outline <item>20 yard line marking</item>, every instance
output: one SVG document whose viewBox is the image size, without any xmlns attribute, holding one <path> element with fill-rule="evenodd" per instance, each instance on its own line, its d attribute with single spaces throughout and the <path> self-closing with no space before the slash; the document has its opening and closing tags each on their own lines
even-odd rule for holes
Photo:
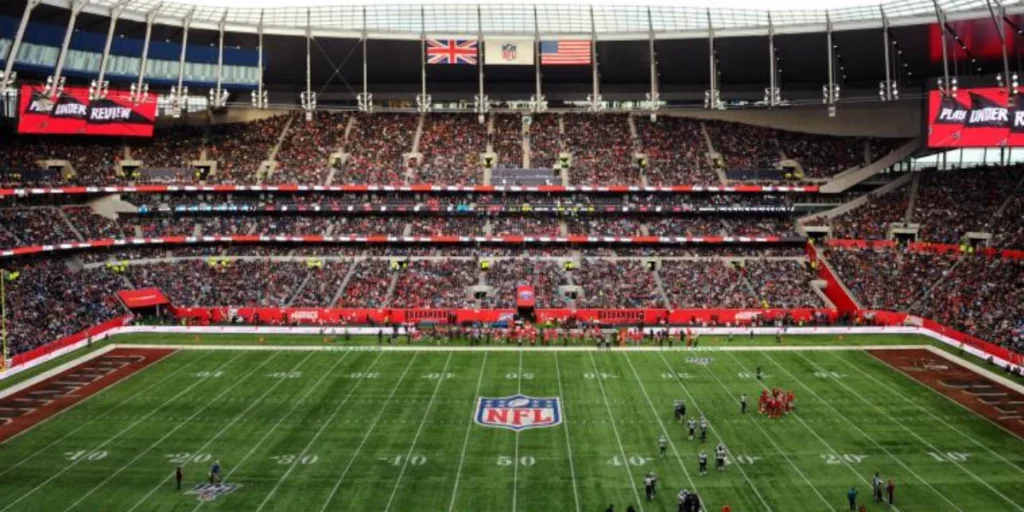
<svg viewBox="0 0 1024 512">
<path fill-rule="evenodd" d="M 94 451 L 102 448 L 113 441 L 175 400 L 179 397 L 186 394 L 199 384 L 205 382 L 206 377 L 198 379 L 192 384 L 166 400 L 159 406 L 153 409 L 102 443 L 88 451 Z M 4 512 L 34 493 L 73 467 L 87 458 L 83 457 L 66 466 L 26 493 L 10 503 L 4 508 L 0 510 L 0 512 Z M 245 353 L 240 353 L 222 365 L 215 370 L 220 370 L 229 365 L 241 357 Z"/>
<path fill-rule="evenodd" d="M 836 456 L 838 460 L 858 478 L 870 487 L 871 483 L 868 479 L 859 472 L 848 462 L 844 458 L 840 456 L 839 452 L 817 433 L 803 418 L 797 411 L 793 411 L 793 417 L 811 433 L 816 438 L 821 442 L 826 449 Z M 770 389 L 762 382 L 757 380 L 745 365 L 733 354 L 729 353 L 730 357 L 736 362 L 743 371 L 751 375 L 750 379 L 754 380 L 761 387 L 766 390 Z M 894 505 L 891 507 L 898 512 L 899 508 Z"/>
<path fill-rule="evenodd" d="M 332 412 L 317 431 L 312 439 L 307 444 L 282 476 L 280 477 L 275 485 L 256 510 L 257 512 L 263 508 L 271 499 L 279 488 L 287 479 L 329 424 L 330 425 L 354 393 L 366 379 L 360 379 L 349 391 L 343 400 Z M 376 358 L 367 369 L 366 374 L 373 368 L 385 352 L 380 352 Z M 415 353 L 406 369 L 406 373 L 416 357 Z M 399 381 L 400 383 L 405 375 L 404 371 Z"/>
<path fill-rule="evenodd" d="M 410 460 L 416 445 L 424 427 L 433 403 L 441 386 L 444 381 L 444 377 L 454 352 L 449 352 L 447 359 L 441 373 L 441 378 L 439 378 L 432 395 L 425 409 L 424 414 L 402 466 L 385 509 L 386 512 L 390 509 L 393 501 Z"/>
<path fill-rule="evenodd" d="M 932 450 L 938 451 L 934 444 L 923 438 L 914 431 L 869 400 L 865 398 L 862 394 L 850 388 L 840 380 L 836 378 L 835 382 L 849 393 L 855 396 L 863 402 L 882 414 L 923 444 Z M 950 460 L 951 463 L 966 474 L 990 490 L 1018 510 L 1024 511 L 1024 508 L 982 479 L 955 460 Z M 823 369 L 798 352 L 795 354 L 817 370 L 822 371 Z"/>
<path fill-rule="evenodd" d="M 515 444 L 514 453 L 514 476 L 513 483 L 512 506 L 512 511 L 515 512 L 517 508 L 518 471 L 519 463 L 519 438 L 520 431 L 516 430 L 514 433 Z M 517 378 L 517 394 L 521 395 L 523 351 L 520 351 Z"/>
<path fill-rule="evenodd" d="M 182 422 L 178 422 L 177 425 L 128 462 L 122 465 L 115 471 L 72 504 L 65 508 L 64 512 L 74 509 L 87 498 L 113 479 L 123 471 L 151 451 L 181 428 L 189 423 L 218 400 L 255 373 L 281 353 L 276 353 L 219 393 Z M 253 402 L 241 413 L 234 418 L 228 425 L 229 426 L 235 422 L 243 415 L 254 407 L 257 403 L 265 398 L 274 387 L 272 386 Z M 307 360 L 308 356 L 298 363 L 300 364 Z"/>
<path fill-rule="evenodd" d="M 565 395 L 563 390 L 558 359 L 558 353 L 556 350 L 555 355 L 556 376 L 559 389 L 559 396 L 562 401 L 562 423 L 564 427 L 570 471 L 576 512 L 580 512 L 580 506 L 577 481 L 575 473 L 572 451 L 569 433 L 569 424 L 566 412 L 566 406 Z"/>
<path fill-rule="evenodd" d="M 951 501 L 944 494 L 940 492 L 903 462 L 872 437 L 864 431 L 831 404 L 819 395 L 810 387 L 805 384 L 798 378 L 779 363 L 766 352 L 762 354 L 774 364 L 787 374 L 799 385 L 807 390 L 817 399 L 856 430 L 873 444 L 941 498 L 948 504 L 960 512 L 965 512 Z"/>
<path fill-rule="evenodd" d="M 448 511 L 452 512 L 454 509 L 461 473 L 467 449 L 470 433 L 475 423 L 476 408 L 479 398 L 488 353 L 484 351 L 484 356 L 482 361 L 477 384 L 473 406 L 466 430 L 458 467 Z"/>
<path fill-rule="evenodd" d="M 608 412 L 610 423 L 617 441 L 630 484 L 630 486 L 641 512 L 644 510 L 643 503 L 637 490 L 635 481 L 632 474 L 628 458 L 625 451 L 615 423 L 611 407 L 604 389 L 602 380 L 594 358 L 593 353 L 588 353 L 591 360 L 594 371 L 598 378 L 596 378 L 604 403 Z"/>
<path fill-rule="evenodd" d="M 699 414 L 708 419 L 692 395 L 687 387 L 682 381 L 675 370 L 670 364 L 663 354 L 659 352 L 659 356 L 662 360 L 667 368 L 675 378 L 674 379 L 680 386 Z M 749 477 L 741 464 L 736 465 L 744 479 L 766 510 L 772 510 L 772 509 Z M 718 435 L 717 429 L 713 426 L 709 419 L 708 427 L 715 435 L 718 440 L 725 446 L 727 454 L 731 454 L 731 451 L 720 435 Z"/>
</svg>

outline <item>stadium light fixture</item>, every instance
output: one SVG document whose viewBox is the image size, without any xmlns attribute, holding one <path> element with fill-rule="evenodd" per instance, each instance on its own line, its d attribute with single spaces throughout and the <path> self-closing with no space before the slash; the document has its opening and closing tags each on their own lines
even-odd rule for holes
<svg viewBox="0 0 1024 512">
<path fill-rule="evenodd" d="M 268 92 L 266 91 L 259 92 L 255 90 L 251 92 L 251 98 L 253 107 L 259 109 L 266 109 L 268 106 Z"/>
<path fill-rule="evenodd" d="M 103 80 L 104 81 L 92 80 L 88 89 L 88 94 L 91 101 L 101 100 L 106 98 L 109 92 L 109 81 Z"/>
<path fill-rule="evenodd" d="M 358 109 L 361 112 L 372 112 L 374 108 L 373 101 L 373 93 L 364 92 L 357 95 L 357 99 Z"/>
</svg>

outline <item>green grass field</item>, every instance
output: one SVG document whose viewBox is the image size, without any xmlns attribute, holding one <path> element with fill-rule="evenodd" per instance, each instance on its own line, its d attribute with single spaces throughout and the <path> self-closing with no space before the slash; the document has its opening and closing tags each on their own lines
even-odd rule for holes
<svg viewBox="0 0 1024 512">
<path fill-rule="evenodd" d="M 631 503 L 639 511 L 675 511 L 678 489 L 697 489 L 710 512 L 728 504 L 733 511 L 847 511 L 846 490 L 855 485 L 869 511 L 886 508 L 870 502 L 870 478 L 876 471 L 895 481 L 898 511 L 1024 511 L 1024 441 L 897 372 L 864 352 L 741 352 L 737 351 L 565 352 L 544 350 L 455 352 L 182 350 L 0 447 L 0 511 L 176 511 L 197 509 L 263 511 L 604 511 L 611 503 L 621 512 Z M 561 398 L 563 424 L 517 432 L 474 424 L 477 398 L 516 395 Z M 799 411 L 774 422 L 755 413 L 759 384 L 752 376 L 758 365 L 766 373 L 764 384 L 795 390 Z M 673 420 L 672 403 L 685 399 L 689 414 L 704 413 L 710 425 L 707 445 L 687 440 L 684 429 Z M 221 460 L 225 481 L 239 487 L 206 503 L 185 491 L 205 480 L 212 460 Z M 710 455 L 720 439 L 731 453 L 726 471 L 697 474 L 697 453 L 703 446 Z M 659 476 L 659 496 L 645 502 L 642 476 L 651 470 Z M 183 343 L 192 337 L 135 336 L 115 341 Z M 665 432 L 670 440 L 667 456 L 658 457 L 658 437 Z M 738 394 L 749 394 L 752 412 L 739 414 Z M 173 470 L 183 465 L 183 490 L 174 489 Z M 848 343 L 881 343 L 879 337 L 847 338 Z"/>
</svg>

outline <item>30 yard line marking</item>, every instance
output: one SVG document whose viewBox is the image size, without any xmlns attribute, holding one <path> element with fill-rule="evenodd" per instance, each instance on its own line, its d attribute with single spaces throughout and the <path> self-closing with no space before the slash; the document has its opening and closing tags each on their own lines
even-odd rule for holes
<svg viewBox="0 0 1024 512">
<path fill-rule="evenodd" d="M 441 373 L 442 378 L 439 378 L 432 395 L 425 409 L 424 414 L 405 459 L 394 485 L 392 492 L 385 509 L 385 512 L 389 511 L 408 465 L 427 419 L 438 392 L 445 379 L 443 377 L 447 370 L 454 352 L 449 352 L 447 359 Z"/>
<path fill-rule="evenodd" d="M 286 381 L 286 379 L 276 379 L 273 385 L 269 387 L 267 391 L 257 399 L 252 401 L 250 405 L 201 446 L 200 448 L 188 453 L 203 453 L 206 449 L 249 411 L 262 401 L 278 386 Z M 130 508 L 128 512 L 132 512 L 149 499 L 148 498 L 168 481 L 172 476 L 171 472 Z M 309 355 L 301 360 L 289 371 L 297 371 L 309 359 Z M 258 446 L 269 434 L 275 430 L 287 414 L 274 425 L 274 426 L 256 445 Z M 310 390 L 314 389 L 330 371 L 318 380 Z M 296 408 L 299 402 L 295 401 L 288 414 Z M 184 468 L 192 459 L 191 458 L 180 464 Z M 342 361 L 349 356 L 347 352 L 338 362 Z M 231 476 L 231 471 L 224 478 L 224 482 Z M 203 504 L 203 501 L 199 501 L 197 508 Z M 235 464 L 235 469 L 244 459 Z M 331 367 L 332 370 L 338 363 Z"/>
<path fill-rule="evenodd" d="M 872 437 L 864 431 L 830 403 L 817 394 L 811 387 L 805 384 L 798 378 L 779 363 L 767 353 L 763 353 L 764 356 L 788 375 L 799 385 L 807 390 L 817 399 L 835 413 L 836 417 L 841 418 L 880 450 L 886 454 L 909 473 L 939 496 L 944 501 L 955 509 L 960 512 L 964 512 L 963 510 L 947 498 L 945 494 L 936 489 L 928 482 Z"/>
<path fill-rule="evenodd" d="M 660 417 L 635 367 L 629 357 L 629 353 L 624 353 L 625 359 L 629 365 L 656 420 L 662 433 L 668 440 L 670 446 L 680 467 L 683 471 L 686 478 L 692 488 L 697 492 L 698 488 L 688 471 L 670 435 Z M 701 503 L 706 510 L 714 510 L 709 501 L 701 496 Z"/>
<path fill-rule="evenodd" d="M 831 504 L 818 490 L 803 472 L 779 446 L 771 435 L 768 434 L 760 423 L 756 417 L 746 415 L 751 421 L 776 450 L 792 467 L 804 481 L 825 504 L 831 510 L 835 512 L 835 508 Z M 728 389 L 715 373 L 705 366 L 705 372 L 713 378 L 728 396 L 732 396 Z"/>
<path fill-rule="evenodd" d="M 824 439 L 808 424 L 798 412 L 794 410 L 793 415 L 801 425 L 805 427 L 811 434 L 821 442 L 826 449 L 836 456 L 838 460 L 858 478 L 870 487 L 872 483 L 851 465 L 844 458 L 840 456 L 839 452 Z M 733 354 L 729 353 L 730 357 L 747 373 L 751 375 L 750 379 L 754 380 L 761 387 L 766 390 L 769 390 L 768 386 L 756 379 L 746 366 Z M 898 512 L 899 508 L 894 505 L 890 508 Z"/>
<path fill-rule="evenodd" d="M 322 512 L 326 510 L 333 499 L 353 464 L 372 433 L 376 425 L 404 380 L 406 375 L 413 364 L 419 352 L 414 352 L 407 366 L 384 402 L 380 407 L 377 414 L 359 444 L 342 473 L 339 477 L 326 501 L 325 501 L 320 510 Z"/>
<path fill-rule="evenodd" d="M 579 498 L 572 451 L 569 432 L 569 421 L 566 413 L 567 405 L 560 375 L 560 371 L 558 359 L 558 353 L 556 350 L 555 357 L 556 376 L 559 390 L 559 397 L 562 402 L 562 421 L 565 433 L 567 449 L 575 506 L 577 512 L 581 511 Z"/>
<path fill-rule="evenodd" d="M 625 452 L 623 444 L 615 423 L 611 407 L 604 389 L 602 379 L 592 352 L 588 354 L 591 360 L 594 371 L 598 378 L 593 379 L 597 381 L 601 394 L 609 416 L 609 422 L 611 425 L 624 462 L 623 466 L 625 467 L 629 480 L 630 486 L 641 512 L 643 512 L 643 502 L 637 490 L 635 481 L 631 471 L 628 457 Z"/>
<path fill-rule="evenodd" d="M 279 488 L 288 478 L 319 437 L 324 431 L 333 421 L 354 393 L 366 379 L 360 379 L 349 391 L 343 400 L 332 412 L 325 421 L 288 468 L 258 507 L 255 512 L 262 510 L 271 499 Z M 385 353 L 381 351 L 364 373 L 369 373 Z M 415 353 L 406 369 L 406 373 L 416 357 Z M 403 380 L 405 375 L 404 371 L 399 381 Z"/>
<path fill-rule="evenodd" d="M 15 464 L 0 472 L 0 477 L 38 455 L 62 442 L 93 423 L 104 417 L 112 411 L 120 410 L 121 407 L 135 399 L 146 394 L 151 390 L 163 384 L 168 380 L 174 377 L 191 366 L 201 361 L 201 358 L 197 358 L 180 367 L 144 389 L 123 400 L 103 413 L 89 419 L 81 425 L 70 431 L 58 439 L 39 449 Z M 151 368 L 163 361 L 171 358 L 173 354 L 167 356 L 147 369 Z M 141 371 L 133 374 L 127 378 L 144 373 Z M 55 418 L 59 413 L 46 419 L 51 420 Z M 109 386 L 103 390 L 115 388 L 117 386 Z M 118 384 L 124 383 L 127 379 L 118 382 Z M 14 436 L 4 442 L 8 441 L 18 436 Z M 83 399 L 79 404 L 88 401 Z M 93 398 L 97 395 L 95 395 L 89 398 Z M 27 432 L 32 429 L 24 431 Z"/>
<path fill-rule="evenodd" d="M 516 430 L 514 433 L 515 444 L 514 453 L 514 474 L 512 500 L 512 512 L 517 510 L 518 469 L 519 465 L 519 438 L 520 431 Z M 519 351 L 519 358 L 517 378 L 517 394 L 521 395 L 522 373 L 523 352 Z"/>
<path fill-rule="evenodd" d="M 470 432 L 475 424 L 476 408 L 477 402 L 479 398 L 485 368 L 487 360 L 488 353 L 484 351 L 484 356 L 481 365 L 470 417 L 467 426 L 454 484 L 449 506 L 447 511 L 452 512 L 454 509 L 461 473 L 466 454 Z"/>
<path fill-rule="evenodd" d="M 674 377 L 674 380 L 678 383 L 693 405 L 697 412 L 707 419 L 707 417 L 687 387 L 682 381 L 676 371 L 662 353 L 659 352 L 659 356 L 662 360 L 666 367 Z M 746 473 L 741 464 L 736 465 L 744 479 L 766 510 L 773 510 L 766 501 L 752 481 Z M 725 447 L 727 453 L 732 454 L 727 445 L 709 420 L 708 427 Z"/>
<path fill-rule="evenodd" d="M 998 451 L 993 450 L 970 435 L 962 431 L 939 416 L 890 387 L 862 369 L 854 363 L 853 367 L 858 371 L 888 390 L 889 392 L 920 409 L 952 430 L 993 455 L 997 458 L 1018 471 L 1024 474 L 1024 469 L 1003 457 Z M 989 419 L 979 415 L 965 406 L 925 384 L 906 375 L 900 370 L 886 361 L 873 356 L 872 357 L 908 380 L 913 382 L 924 388 L 972 413 L 972 415 L 985 420 L 990 424 L 996 425 L 1005 431 L 1005 428 Z"/>
<path fill-rule="evenodd" d="M 159 406 L 150 411 L 108 439 L 88 451 L 95 451 L 100 449 L 115 440 L 123 434 L 150 417 L 167 405 L 188 392 L 201 383 L 205 382 L 206 378 L 198 378 L 195 382 L 166 400 Z M 33 494 L 58 477 L 73 467 L 86 458 L 83 457 L 71 463 L 52 475 L 46 480 L 15 500 L 8 503 L 6 507 L 0 510 L 0 512 L 4 512 L 29 496 Z M 218 367 L 217 370 L 221 370 L 241 357 L 245 353 L 240 353 L 233 358 Z"/>
<path fill-rule="evenodd" d="M 869 400 L 868 400 L 860 393 L 852 389 L 840 380 L 836 378 L 835 382 L 849 393 L 855 396 L 863 402 L 882 414 L 923 444 L 935 451 L 939 451 L 933 444 L 919 435 L 914 431 Z M 970 477 L 983 485 L 1019 511 L 1024 511 L 1024 508 L 982 479 L 955 460 L 948 461 Z M 822 368 L 798 352 L 797 351 L 796 355 L 821 372 Z"/>
<path fill-rule="evenodd" d="M 177 425 L 128 462 L 122 465 L 115 471 L 72 504 L 64 509 L 65 512 L 73 509 L 87 498 L 113 479 L 123 471 L 151 451 L 181 428 L 188 424 L 202 412 L 206 410 L 214 403 L 255 373 L 261 368 L 281 353 L 276 353 L 224 389 L 182 422 L 178 422 Z M 276 385 L 276 384 L 262 394 L 258 399 L 254 401 L 243 411 L 229 422 L 225 429 L 236 422 L 243 415 L 254 407 L 259 401 L 263 400 Z M 307 360 L 308 356 L 298 363 L 300 364 Z"/>
</svg>

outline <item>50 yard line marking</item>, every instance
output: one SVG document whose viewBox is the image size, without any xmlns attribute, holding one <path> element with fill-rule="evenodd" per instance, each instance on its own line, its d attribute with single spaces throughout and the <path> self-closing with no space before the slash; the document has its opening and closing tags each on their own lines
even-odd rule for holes
<svg viewBox="0 0 1024 512">
<path fill-rule="evenodd" d="M 480 393 L 482 381 L 487 360 L 488 352 L 484 352 L 484 356 L 482 361 L 477 383 L 473 406 L 466 430 L 465 436 L 460 458 L 448 511 L 452 512 L 454 509 L 460 478 L 468 444 L 470 433 L 475 423 L 476 409 L 479 402 Z"/>
<path fill-rule="evenodd" d="M 452 356 L 455 352 L 449 352 L 448 356 L 432 395 L 425 409 L 424 414 L 402 466 L 385 509 L 385 512 L 389 511 L 408 465 L 416 445 L 420 436 L 438 392 L 444 380 L 444 376 L 450 363 Z"/>
<path fill-rule="evenodd" d="M 562 402 L 562 423 L 564 427 L 566 440 L 568 457 L 574 498 L 576 512 L 580 512 L 580 505 L 572 451 L 569 433 L 569 424 L 566 409 L 565 395 L 563 390 L 558 359 L 558 353 L 556 350 L 555 355 L 556 374 L 559 390 L 559 397 Z"/>
<path fill-rule="evenodd" d="M 603 383 L 592 352 L 588 353 L 591 360 L 594 371 L 598 378 L 595 379 L 599 386 L 600 391 L 608 413 L 610 422 L 620 451 L 629 480 L 630 488 L 633 492 L 640 510 L 640 512 L 644 512 L 643 503 L 637 490 L 630 466 L 628 457 L 625 452 L 621 439 L 614 421 L 612 410 L 603 386 Z"/>
<path fill-rule="evenodd" d="M 882 414 L 887 418 L 931 450 L 935 451 L 939 451 L 935 445 L 922 437 L 913 430 L 909 428 L 902 422 L 895 418 L 872 402 L 868 400 L 860 393 L 850 388 L 840 380 L 836 378 L 835 382 L 849 393 L 855 396 L 860 400 Z M 951 459 L 949 462 L 991 491 L 1019 511 L 1024 511 L 1024 507 L 1022 507 L 1004 494 L 993 487 L 987 482 L 977 476 L 974 472 L 970 471 L 957 461 Z M 821 372 L 822 368 L 798 352 L 796 352 L 797 356 L 804 360 L 813 367 Z"/>
<path fill-rule="evenodd" d="M 161 409 L 181 396 L 189 392 L 193 388 L 208 379 L 204 377 L 198 379 L 192 384 L 166 400 L 159 406 L 153 409 L 102 443 L 101 443 L 88 451 L 99 450 L 119 437 L 123 434 L 151 416 Z M 18 503 L 30 495 L 34 493 L 82 461 L 87 459 L 83 457 L 71 463 L 52 475 L 47 479 L 15 500 L 8 503 L 6 507 L 0 510 L 0 512 L 5 512 Z M 217 367 L 214 371 L 221 370 L 241 357 L 245 353 L 240 353 L 228 361 Z"/>
</svg>

